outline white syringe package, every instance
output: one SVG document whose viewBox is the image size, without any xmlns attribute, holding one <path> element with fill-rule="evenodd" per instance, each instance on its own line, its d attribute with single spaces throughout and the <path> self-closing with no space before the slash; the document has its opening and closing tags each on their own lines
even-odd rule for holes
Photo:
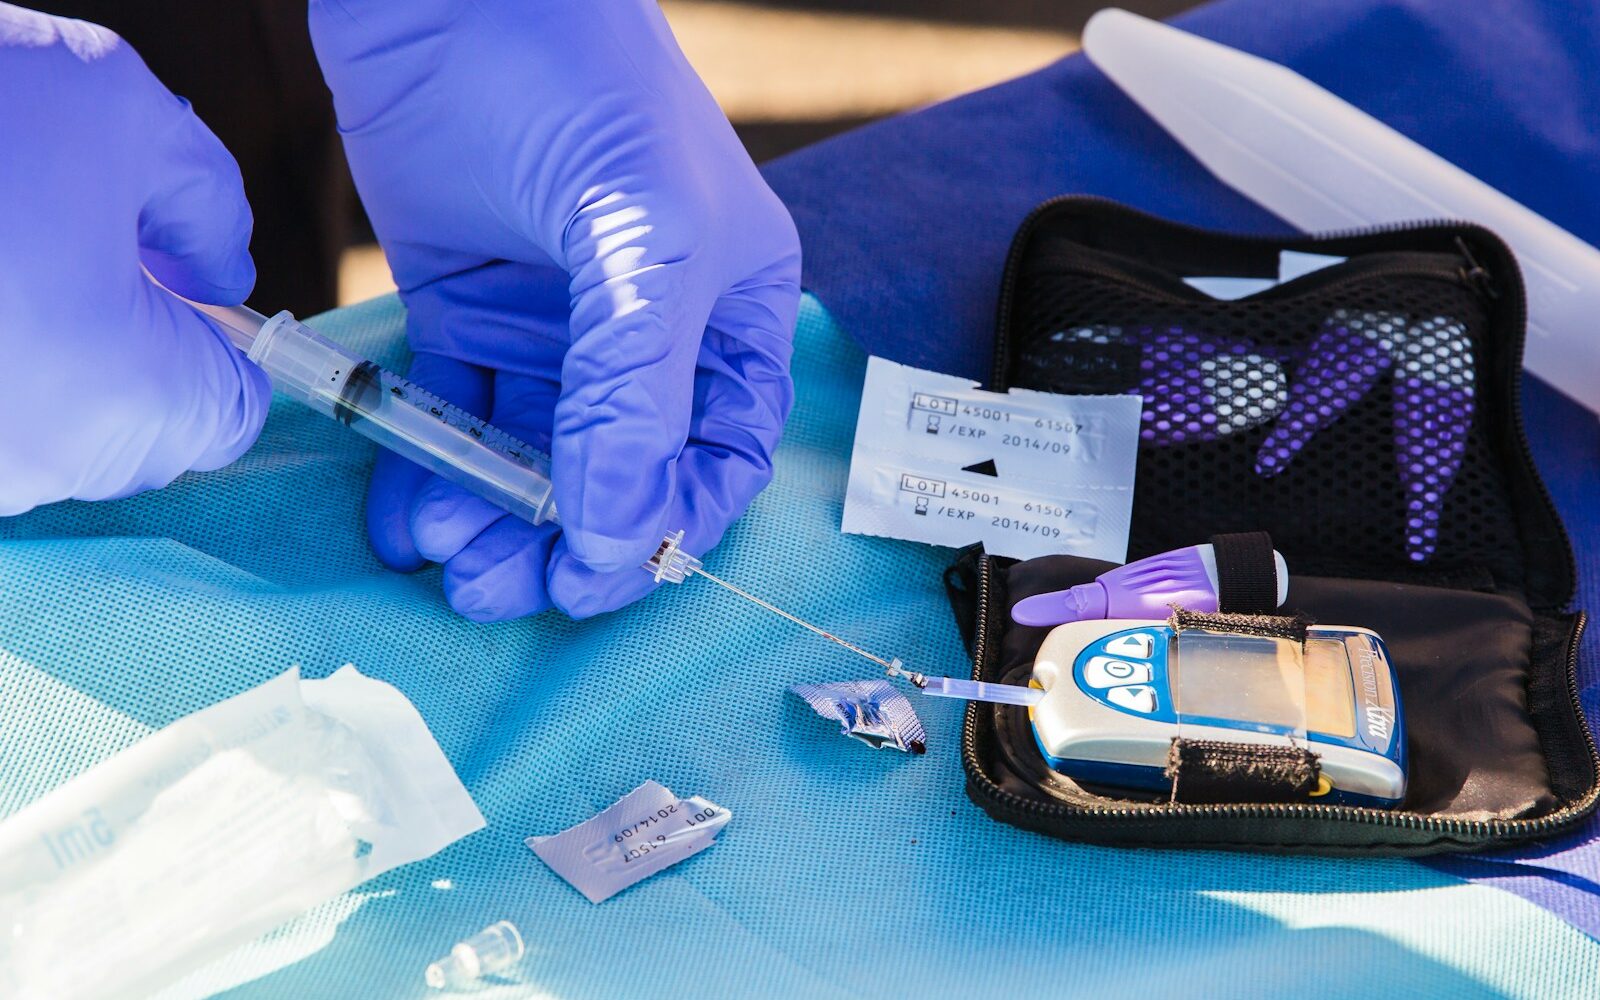
<svg viewBox="0 0 1600 1000">
<path fill-rule="evenodd" d="M 301 681 L 296 670 L 177 721 L 79 775 L 0 823 L 0 990 L 5 997 L 64 998 L 145 995 L 302 912 L 383 872 L 430 855 L 485 823 L 414 707 L 398 690 L 346 666 L 325 680 Z"/>
<path fill-rule="evenodd" d="M 1026 390 L 997 393 L 981 390 L 970 380 L 913 368 L 874 357 L 869 360 L 858 420 L 842 529 L 846 532 L 898 538 L 957 547 L 981 541 L 990 554 L 1019 558 L 1066 553 L 1118 562 L 1125 558 L 1133 494 L 1141 405 L 1138 395 L 1069 396 Z"/>
</svg>

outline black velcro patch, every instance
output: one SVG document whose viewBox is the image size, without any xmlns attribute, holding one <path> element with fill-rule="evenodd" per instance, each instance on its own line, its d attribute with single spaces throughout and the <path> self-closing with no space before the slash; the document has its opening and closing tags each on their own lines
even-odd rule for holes
<svg viewBox="0 0 1600 1000">
<path fill-rule="evenodd" d="M 1288 802 L 1305 800 L 1317 785 L 1320 772 L 1318 757 L 1305 747 L 1277 746 L 1173 738 L 1164 774 L 1173 784 L 1173 801 L 1188 803 Z"/>
<path fill-rule="evenodd" d="M 1316 622 L 1301 612 L 1292 616 L 1231 614 L 1198 612 L 1175 606 L 1167 623 L 1178 633 L 1191 629 L 1288 639 L 1301 644 L 1305 644 L 1307 629 Z"/>
</svg>

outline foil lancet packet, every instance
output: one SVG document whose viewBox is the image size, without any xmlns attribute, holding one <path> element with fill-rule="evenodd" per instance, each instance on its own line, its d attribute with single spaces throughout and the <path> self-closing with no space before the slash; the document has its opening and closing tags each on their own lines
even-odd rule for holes
<svg viewBox="0 0 1600 1000">
<path fill-rule="evenodd" d="M 916 754 L 926 753 L 926 732 L 909 700 L 888 681 L 879 679 L 796 685 L 790 689 L 809 704 L 819 716 L 840 722 L 842 734 L 879 749 L 888 748 Z"/>
</svg>

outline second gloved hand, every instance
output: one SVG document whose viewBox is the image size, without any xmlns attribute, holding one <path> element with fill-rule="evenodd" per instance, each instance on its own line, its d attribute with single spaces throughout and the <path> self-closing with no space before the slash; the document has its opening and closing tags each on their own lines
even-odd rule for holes
<svg viewBox="0 0 1600 1000">
<path fill-rule="evenodd" d="M 710 548 L 771 477 L 771 457 L 793 396 L 787 368 L 798 298 L 799 248 L 793 225 L 683 56 L 652 0 L 407 0 L 312 0 L 312 36 L 330 87 L 357 185 L 407 305 L 416 380 L 551 454 L 560 527 L 531 526 L 397 458 L 382 456 L 369 491 L 368 533 L 382 561 L 401 570 L 442 561 L 447 594 L 455 609 L 476 620 L 499 620 L 557 607 L 579 617 L 621 606 L 651 589 L 643 565 L 668 529 L 684 528 L 691 553 Z"/>
<path fill-rule="evenodd" d="M 244 301 L 256 274 L 247 249 L 252 222 L 237 166 L 222 145 L 114 33 L 96 25 L 56 18 L 0 3 L 0 516 L 69 498 L 92 500 L 120 497 L 164 485 L 188 469 L 214 469 L 232 461 L 252 444 L 266 415 L 271 390 L 264 374 L 240 355 L 208 319 L 149 282 L 141 265 L 168 287 L 192 299 L 226 306 Z"/>
</svg>

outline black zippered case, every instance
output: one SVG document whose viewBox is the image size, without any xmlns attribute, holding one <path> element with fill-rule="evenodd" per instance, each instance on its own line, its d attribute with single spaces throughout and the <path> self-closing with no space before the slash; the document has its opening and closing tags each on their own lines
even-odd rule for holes
<svg viewBox="0 0 1600 1000">
<path fill-rule="evenodd" d="M 961 735 L 969 796 L 996 819 L 1063 838 L 1109 844 L 1365 854 L 1414 854 L 1488 849 L 1564 833 L 1593 812 L 1600 792 L 1600 760 L 1576 695 L 1576 657 L 1584 616 L 1570 610 L 1576 574 L 1569 541 L 1529 454 L 1519 408 L 1526 303 L 1517 262 L 1502 240 L 1475 224 L 1444 222 L 1307 237 L 1251 237 L 1210 232 L 1157 219 L 1105 200 L 1071 197 L 1049 201 L 1030 214 L 1015 237 L 1003 275 L 990 390 L 1025 387 L 1061 393 L 1139 392 L 1145 396 L 1129 560 L 1204 541 L 1216 533 L 1267 530 L 1290 566 L 1289 608 L 1324 623 L 1371 627 L 1386 638 L 1397 675 L 1408 737 L 1410 786 L 1399 809 L 1384 810 L 1302 802 L 1199 804 L 1081 784 L 1047 768 L 1023 708 L 969 702 Z M 962 553 L 945 578 L 979 680 L 1024 683 L 1047 630 L 1014 625 L 1009 613 L 1015 600 L 1091 580 L 1110 565 L 1063 555 L 1016 562 L 972 549 Z M 1346 259 L 1236 301 L 1217 300 L 1185 283 L 1185 276 L 1274 277 L 1282 250 Z"/>
</svg>

